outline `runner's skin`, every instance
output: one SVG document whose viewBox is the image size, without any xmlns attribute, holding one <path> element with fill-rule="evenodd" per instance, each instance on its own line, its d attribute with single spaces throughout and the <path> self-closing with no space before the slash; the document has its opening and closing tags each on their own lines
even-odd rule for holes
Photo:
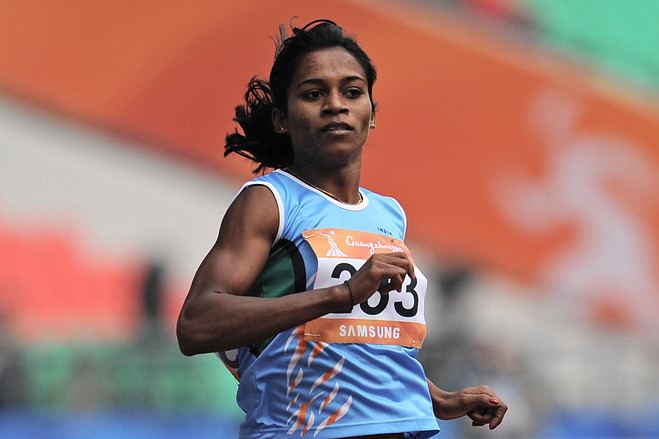
<svg viewBox="0 0 659 439">
<path fill-rule="evenodd" d="M 198 269 L 178 319 L 177 334 L 181 351 L 187 355 L 228 350 L 260 341 L 280 332 L 333 312 L 345 310 L 350 305 L 350 295 L 346 284 L 274 298 L 251 297 L 244 295 L 263 269 L 277 232 L 279 219 L 276 201 L 268 188 L 253 185 L 242 191 L 229 208 L 222 222 L 217 240 Z M 286 114 L 275 111 L 272 121 L 276 128 L 283 128 L 291 136 L 295 158 L 290 170 L 345 203 L 358 203 L 362 152 L 373 116 L 371 101 L 366 86 L 364 69 L 344 48 L 334 47 L 308 53 L 302 59 L 288 91 L 288 110 Z M 435 414 L 442 419 L 451 419 L 468 415 L 476 426 L 488 424 L 493 429 L 501 423 L 507 407 L 493 391 L 485 386 L 464 389 L 458 392 L 443 391 L 427 380 Z M 362 303 L 378 290 L 383 281 L 389 281 L 387 293 L 393 290 L 400 291 L 406 276 L 415 277 L 412 263 L 403 252 L 372 255 L 350 280 L 355 304 Z M 346 125 L 331 125 L 339 121 Z"/>
</svg>

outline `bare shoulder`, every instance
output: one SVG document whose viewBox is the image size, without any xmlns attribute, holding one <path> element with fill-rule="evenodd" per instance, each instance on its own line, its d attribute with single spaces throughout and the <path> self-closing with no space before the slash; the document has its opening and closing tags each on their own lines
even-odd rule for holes
<svg viewBox="0 0 659 439">
<path fill-rule="evenodd" d="M 229 207 L 222 222 L 218 239 L 218 244 L 229 242 L 240 238 L 243 242 L 255 239 L 268 241 L 271 245 L 276 237 L 279 226 L 279 209 L 273 192 L 267 186 L 255 184 L 245 187 L 237 196 Z"/>
<path fill-rule="evenodd" d="M 266 186 L 246 186 L 230 205 L 222 221 L 217 239 L 198 269 L 189 294 L 193 297 L 199 296 L 205 291 L 220 291 L 228 293 L 243 294 L 255 280 L 264 265 L 277 234 L 279 223 L 279 216 L 277 204 L 273 194 Z"/>
</svg>

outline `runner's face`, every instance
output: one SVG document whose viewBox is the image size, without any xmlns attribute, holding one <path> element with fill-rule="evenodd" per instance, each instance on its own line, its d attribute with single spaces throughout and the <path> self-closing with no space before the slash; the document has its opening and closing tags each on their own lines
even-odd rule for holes
<svg viewBox="0 0 659 439">
<path fill-rule="evenodd" d="M 288 109 L 287 114 L 276 113 L 274 120 L 276 126 L 283 127 L 290 136 L 294 151 L 295 163 L 301 163 L 344 164 L 360 158 L 362 147 L 367 138 L 372 116 L 372 105 L 368 90 L 368 86 L 364 70 L 355 58 L 341 46 L 313 51 L 303 56 L 289 87 L 287 97 Z"/>
</svg>

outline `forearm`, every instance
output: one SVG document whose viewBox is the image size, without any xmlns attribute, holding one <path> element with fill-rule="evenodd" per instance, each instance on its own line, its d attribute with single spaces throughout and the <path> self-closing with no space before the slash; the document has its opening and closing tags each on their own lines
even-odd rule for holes
<svg viewBox="0 0 659 439">
<path fill-rule="evenodd" d="M 439 417 L 438 415 L 441 414 L 441 406 L 450 396 L 452 393 L 441 389 L 434 384 L 430 379 L 426 377 L 426 380 L 431 398 L 434 413 Z"/>
<path fill-rule="evenodd" d="M 177 333 L 180 349 L 186 355 L 222 351 L 259 342 L 280 332 L 299 325 L 329 313 L 338 311 L 345 308 L 349 300 L 343 285 L 273 298 L 252 297 L 223 293 L 206 293 L 185 306 L 180 314 L 177 326 Z"/>
<path fill-rule="evenodd" d="M 426 377 L 434 412 L 436 417 L 443 420 L 455 419 L 467 415 L 472 421 L 472 425 L 476 426 L 489 425 L 490 429 L 496 428 L 501 422 L 507 410 L 507 405 L 503 403 L 499 397 L 487 386 L 469 387 L 456 392 L 451 392 L 445 391 L 439 388 Z"/>
</svg>

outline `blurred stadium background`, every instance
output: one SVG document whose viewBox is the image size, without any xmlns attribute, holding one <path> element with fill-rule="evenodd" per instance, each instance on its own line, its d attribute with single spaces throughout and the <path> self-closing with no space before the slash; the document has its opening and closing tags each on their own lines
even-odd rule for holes
<svg viewBox="0 0 659 439">
<path fill-rule="evenodd" d="M 234 129 L 231 113 L 251 75 L 268 76 L 277 26 L 325 17 L 338 21 L 367 49 L 380 72 L 374 95 L 379 104 L 378 125 L 367 146 L 363 186 L 396 196 L 408 210 L 410 243 L 435 288 L 427 308 L 429 334 L 422 354 L 429 376 L 446 389 L 481 383 L 492 385 L 511 406 L 505 425 L 493 432 L 473 430 L 466 421 L 442 422 L 442 437 L 564 438 L 659 437 L 659 2 L 652 0 L 424 0 L 410 1 L 290 0 L 218 2 L 67 0 L 55 2 L 0 1 L 0 438 L 235 438 L 241 414 L 234 401 L 237 383 L 213 355 L 183 358 L 175 343 L 173 324 L 195 269 L 216 237 L 219 221 L 242 181 L 250 177 L 251 165 L 236 157 L 222 159 L 224 134 Z"/>
</svg>

